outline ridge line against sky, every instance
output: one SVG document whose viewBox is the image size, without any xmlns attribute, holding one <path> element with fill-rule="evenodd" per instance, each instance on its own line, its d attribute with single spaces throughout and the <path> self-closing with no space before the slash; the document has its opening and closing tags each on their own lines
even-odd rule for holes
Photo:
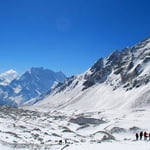
<svg viewBox="0 0 150 150">
<path fill-rule="evenodd" d="M 149 10 L 150 0 L 75 0 L 6 0 L 0 2 L 0 72 L 3 72 L 9 69 L 13 69 L 20 73 L 22 73 L 32 67 L 41 67 L 48 68 L 55 71 L 62 71 L 68 76 L 81 73 L 87 70 L 96 61 L 101 57 L 105 57 L 113 51 L 117 49 L 120 50 L 126 47 L 132 46 L 141 41 L 150 35 L 150 8 Z"/>
</svg>

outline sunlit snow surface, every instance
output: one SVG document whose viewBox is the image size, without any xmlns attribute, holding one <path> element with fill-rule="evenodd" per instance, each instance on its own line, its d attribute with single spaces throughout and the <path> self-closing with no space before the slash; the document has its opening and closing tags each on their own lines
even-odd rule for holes
<svg viewBox="0 0 150 150">
<path fill-rule="evenodd" d="M 68 147 L 64 150 L 111 150 L 109 149 L 116 150 L 142 150 L 140 149 L 149 150 L 150 148 L 150 141 L 149 143 L 145 142 L 111 142 L 113 143 L 109 142 L 105 142 L 107 143 L 95 144 L 83 144 L 73 145 L 72 147 Z"/>
<path fill-rule="evenodd" d="M 61 149 L 70 150 L 94 150 L 104 149 L 129 150 L 139 150 L 142 148 L 145 150 L 150 150 L 150 141 L 135 141 L 135 132 L 145 131 L 150 132 L 150 128 L 149 124 L 150 120 L 150 112 L 149 108 L 143 108 L 123 111 L 115 110 L 104 110 L 87 112 L 79 111 L 61 111 L 39 112 L 28 110 L 19 109 L 7 107 L 1 107 L 0 110 L 1 111 L 0 118 L 0 149 L 7 150 L 12 150 L 16 149 L 25 150 L 43 150 L 47 149 L 52 150 L 63 150 Z M 69 120 L 76 119 L 80 118 L 75 124 Z M 96 119 L 95 123 L 93 124 L 88 121 L 91 119 Z M 104 122 L 97 122 L 97 119 Z M 62 140 L 61 145 L 58 141 Z M 81 118 L 85 118 L 84 122 Z M 106 139 L 103 137 L 106 136 Z"/>
<path fill-rule="evenodd" d="M 109 143 L 111 142 L 104 142 L 106 143 L 96 144 L 91 144 L 87 143 L 81 144 L 83 143 L 79 144 L 76 144 L 68 146 L 69 145 L 63 146 L 56 146 L 49 148 L 41 148 L 36 150 L 62 150 L 64 149 L 65 150 L 101 150 L 99 149 L 104 150 L 108 150 L 112 149 L 117 150 L 142 150 L 140 149 L 149 150 L 150 148 L 150 142 L 133 142 L 135 143 L 131 142 L 115 142 Z M 0 149 L 3 150 L 14 150 L 15 148 L 11 148 L 4 146 L 0 145 Z M 17 148 L 19 150 L 30 150 L 30 148 Z M 31 150 L 35 150 L 37 149 L 35 148 L 31 148 Z"/>
</svg>

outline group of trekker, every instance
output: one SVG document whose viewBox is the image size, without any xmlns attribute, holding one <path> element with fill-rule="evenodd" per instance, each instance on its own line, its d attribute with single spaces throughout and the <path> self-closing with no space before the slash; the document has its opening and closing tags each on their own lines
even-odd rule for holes
<svg viewBox="0 0 150 150">
<path fill-rule="evenodd" d="M 147 131 L 143 132 L 141 131 L 140 133 L 136 133 L 135 136 L 136 136 L 136 140 L 140 140 L 138 139 L 142 140 L 143 137 L 145 141 L 146 140 L 148 140 L 146 139 L 150 140 L 150 133 L 145 132 Z"/>
</svg>

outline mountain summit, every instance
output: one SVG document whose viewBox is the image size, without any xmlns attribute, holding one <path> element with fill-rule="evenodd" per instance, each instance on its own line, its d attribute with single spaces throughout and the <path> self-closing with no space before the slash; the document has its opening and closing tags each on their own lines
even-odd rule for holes
<svg viewBox="0 0 150 150">
<path fill-rule="evenodd" d="M 54 72 L 51 70 L 42 68 L 31 68 L 31 69 L 27 71 L 19 77 L 13 80 L 6 86 L 1 85 L 0 87 L 1 93 L 0 98 L 1 96 L 1 100 L 0 103 L 3 104 L 7 103 L 5 104 L 15 105 L 19 106 L 23 104 L 25 102 L 42 94 L 49 90 L 53 85 L 54 84 L 61 82 L 63 82 L 63 80 L 67 77 L 61 72 Z"/>
<path fill-rule="evenodd" d="M 150 88 L 149 90 L 150 84 L 150 38 L 148 38 L 143 41 L 130 48 L 126 48 L 120 51 L 115 51 L 106 58 L 101 58 L 89 69 L 84 73 L 80 75 L 71 77 L 66 80 L 63 84 L 59 84 L 46 98 L 34 106 L 35 108 L 62 109 L 75 109 L 79 110 L 90 111 L 102 109 L 107 109 L 132 108 L 146 106 L 150 104 Z"/>
</svg>

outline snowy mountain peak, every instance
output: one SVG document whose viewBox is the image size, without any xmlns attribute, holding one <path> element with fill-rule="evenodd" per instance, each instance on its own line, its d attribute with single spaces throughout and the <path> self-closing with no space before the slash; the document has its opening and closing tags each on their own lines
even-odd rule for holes
<svg viewBox="0 0 150 150">
<path fill-rule="evenodd" d="M 113 65 L 119 61 L 121 56 L 121 52 L 117 50 L 115 51 L 107 57 L 105 61 L 106 61 L 106 65 Z"/>
<path fill-rule="evenodd" d="M 0 85 L 7 85 L 13 80 L 18 77 L 18 75 L 16 71 L 12 69 L 9 70 L 5 72 L 0 74 Z"/>
<path fill-rule="evenodd" d="M 66 77 L 62 72 L 60 73 L 56 73 L 51 70 L 47 69 L 45 69 L 42 67 L 38 68 L 37 66 L 36 68 L 32 68 L 27 71 L 17 78 L 9 78 L 10 75 L 14 75 L 13 77 L 16 77 L 15 74 L 15 71 L 11 70 L 2 75 L 6 77 L 7 81 L 9 79 L 9 84 L 6 86 L 3 85 L 5 84 L 1 84 L 0 89 L 0 104 L 3 104 L 18 105 L 16 106 L 21 105 L 29 100 L 39 96 L 40 95 L 46 93 L 46 92 L 51 90 L 51 87 L 54 87 L 54 83 L 57 84 L 54 82 L 60 83 L 58 82 L 63 82 Z"/>
<path fill-rule="evenodd" d="M 66 79 L 63 84 L 58 84 L 53 91 L 48 95 L 47 95 L 45 99 L 39 103 L 35 105 L 35 107 L 46 108 L 46 107 L 60 109 L 64 108 L 67 109 L 77 109 L 85 110 L 89 111 L 89 109 L 92 111 L 96 109 L 111 108 L 119 108 L 124 107 L 130 108 L 139 107 L 150 104 L 149 86 L 150 82 L 150 37 L 132 47 L 126 48 L 120 51 L 116 50 L 107 57 L 105 58 L 101 58 L 89 69 L 83 74 Z"/>
</svg>

